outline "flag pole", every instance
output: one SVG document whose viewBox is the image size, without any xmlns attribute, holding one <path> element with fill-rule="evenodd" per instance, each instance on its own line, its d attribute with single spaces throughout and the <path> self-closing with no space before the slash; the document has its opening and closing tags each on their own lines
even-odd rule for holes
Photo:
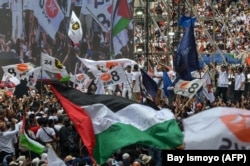
<svg viewBox="0 0 250 166">
<path fill-rule="evenodd" d="M 74 78 L 77 76 L 76 75 L 77 69 L 79 64 L 80 63 L 76 62 L 75 67 L 74 74 Z M 75 79 L 74 80 L 73 84 L 73 88 L 77 88 L 76 87 Z"/>
<path fill-rule="evenodd" d="M 42 60 L 42 54 L 40 54 L 40 67 L 41 65 L 40 74 L 40 84 L 41 82 L 40 86 L 40 90 L 41 96 L 43 94 L 42 91 L 43 87 L 43 83 L 42 79 L 43 77 L 43 73 Z"/>
</svg>

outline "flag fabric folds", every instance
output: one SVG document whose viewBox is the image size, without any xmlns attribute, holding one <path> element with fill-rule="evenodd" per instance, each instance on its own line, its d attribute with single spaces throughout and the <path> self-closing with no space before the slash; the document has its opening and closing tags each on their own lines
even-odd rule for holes
<svg viewBox="0 0 250 166">
<path fill-rule="evenodd" d="M 249 130 L 250 118 L 250 112 L 242 109 L 237 108 L 225 107 L 216 107 L 211 109 L 203 111 L 188 118 L 183 119 L 184 132 L 184 137 L 185 149 L 199 150 L 205 150 L 203 149 L 212 150 L 249 150 L 250 142 L 250 134 Z"/>
<path fill-rule="evenodd" d="M 60 24 L 64 17 L 64 15 L 61 10 L 56 0 L 45 0 L 41 1 L 34 1 L 34 15 L 37 19 L 39 23 L 43 28 L 49 35 L 53 40 L 59 28 Z"/>
<path fill-rule="evenodd" d="M 190 81 L 192 80 L 191 72 L 200 69 L 198 58 L 198 54 L 196 49 L 196 45 L 194 33 L 194 26 L 195 18 L 189 17 L 182 15 L 182 16 L 179 21 L 179 25 L 185 28 L 185 32 L 182 39 L 179 44 L 176 55 L 174 57 L 173 61 L 175 70 L 178 78 L 183 80 Z"/>
<path fill-rule="evenodd" d="M 23 77 L 25 77 L 27 72 L 35 67 L 30 63 L 18 63 L 20 64 L 15 64 L 4 66 L 2 66 L 3 71 L 4 73 L 8 73 L 12 75 L 18 79 L 21 80 L 19 79 L 23 79 Z"/>
<path fill-rule="evenodd" d="M 203 79 L 195 79 L 191 81 L 189 81 L 179 80 L 175 85 L 174 89 L 174 93 L 176 94 L 190 98 L 191 98 L 198 92 L 205 82 L 205 80 Z"/>
<path fill-rule="evenodd" d="M 20 137 L 20 144 L 22 145 L 31 151 L 40 155 L 44 152 L 45 148 L 45 146 L 37 141 L 38 140 L 33 139 L 28 136 L 25 124 L 25 117 L 23 117 L 22 123 L 22 127 Z"/>
<path fill-rule="evenodd" d="M 131 16 L 127 0 L 118 0 L 114 9 L 114 13 L 113 18 L 114 19 L 113 23 L 112 32 L 112 36 L 114 36 L 116 35 L 125 29 L 129 24 L 131 20 Z"/>
<path fill-rule="evenodd" d="M 163 72 L 163 83 L 164 87 L 163 88 L 165 96 L 169 97 L 170 95 L 170 91 L 169 93 L 168 87 L 174 86 L 173 85 L 173 84 L 171 80 L 166 72 Z"/>
<path fill-rule="evenodd" d="M 127 28 L 128 27 L 132 17 L 131 16 L 127 0 L 117 0 L 115 4 L 114 2 L 113 13 L 112 29 L 113 45 L 112 43 L 113 51 L 115 56 L 121 53 L 121 49 L 127 45 L 129 41 L 128 33 Z"/>
<path fill-rule="evenodd" d="M 165 108 L 157 111 L 150 107 L 141 104 L 135 103 L 132 101 L 119 96 L 107 95 L 87 95 L 75 89 L 54 84 L 51 88 L 63 106 L 71 119 L 74 123 L 90 154 L 94 153 L 94 157 L 98 164 L 102 164 L 106 162 L 108 158 L 112 156 L 118 149 L 136 143 L 144 145 L 151 146 L 161 149 L 172 149 L 182 144 L 183 135 L 175 119 L 175 117 L 171 111 Z"/>
<path fill-rule="evenodd" d="M 27 86 L 33 88 L 36 86 L 36 83 L 39 78 L 40 76 L 41 78 L 41 68 L 40 66 L 35 68 L 34 68 L 28 71 L 26 75 L 27 82 Z"/>
<path fill-rule="evenodd" d="M 143 70 L 141 68 L 142 82 L 143 86 L 144 84 L 145 89 L 147 92 L 152 98 L 154 100 L 156 96 L 158 90 L 158 86 L 156 82 Z"/>
<path fill-rule="evenodd" d="M 71 120 L 72 121 L 73 121 L 75 127 L 88 151 L 91 157 L 92 155 L 93 157 L 93 153 L 95 145 L 95 140 L 94 131 L 91 119 L 88 115 L 86 111 L 82 110 L 84 109 L 79 106 L 82 106 L 78 104 L 70 101 L 69 98 L 65 98 L 63 95 L 63 94 L 67 96 L 64 92 L 68 92 L 70 96 L 68 97 L 74 97 L 71 99 L 77 100 L 80 98 L 80 94 L 79 96 L 75 96 L 78 92 L 78 94 L 81 93 L 81 92 L 73 88 L 69 90 L 66 89 L 69 89 L 65 87 L 55 88 L 57 86 L 51 86 L 51 88 L 54 93 L 62 105 L 64 109 L 68 115 Z"/>
<path fill-rule="evenodd" d="M 49 74 L 51 78 L 55 78 L 60 81 L 66 81 L 70 80 L 70 77 L 65 67 L 61 62 L 61 61 L 56 58 L 44 53 L 42 53 L 41 58 L 41 69 L 47 72 L 48 76 Z"/>
<path fill-rule="evenodd" d="M 79 44 L 79 42 L 82 38 L 82 34 L 83 35 L 81 23 L 79 19 L 76 15 L 74 11 L 72 11 L 71 17 L 69 25 L 68 35 L 73 42 L 75 44 Z"/>
<path fill-rule="evenodd" d="M 132 66 L 136 64 L 138 64 L 133 60 L 125 58 L 110 60 L 102 60 L 96 61 L 84 58 L 77 57 L 87 68 L 89 68 L 92 73 L 95 74 L 96 72 L 99 73 L 103 71 L 107 71 L 111 69 L 113 67 L 120 65 L 123 67 L 127 66 L 125 65 L 130 65 Z"/>
<path fill-rule="evenodd" d="M 51 146 L 48 146 L 47 159 L 48 166 L 67 166 L 63 160 L 59 158 Z"/>
</svg>

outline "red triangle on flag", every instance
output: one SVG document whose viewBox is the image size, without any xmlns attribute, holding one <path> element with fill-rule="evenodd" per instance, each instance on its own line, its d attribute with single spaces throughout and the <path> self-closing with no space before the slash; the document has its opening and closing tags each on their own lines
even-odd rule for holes
<svg viewBox="0 0 250 166">
<path fill-rule="evenodd" d="M 129 8 L 127 1 L 128 0 L 121 0 L 117 3 L 119 3 L 118 6 L 118 12 L 117 12 L 119 16 L 129 19 L 131 19 L 131 16 Z"/>
</svg>

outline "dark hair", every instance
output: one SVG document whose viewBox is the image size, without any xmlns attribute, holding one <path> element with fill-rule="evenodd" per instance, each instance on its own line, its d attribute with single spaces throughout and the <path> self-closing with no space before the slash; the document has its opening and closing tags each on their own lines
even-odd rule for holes
<svg viewBox="0 0 250 166">
<path fill-rule="evenodd" d="M 238 70 L 241 72 L 243 72 L 243 67 L 239 67 Z"/>
<path fill-rule="evenodd" d="M 45 125 L 49 124 L 48 123 L 48 118 L 41 117 L 43 118 L 39 118 L 37 121 L 40 126 Z"/>
<path fill-rule="evenodd" d="M 136 63 L 134 66 L 134 70 L 138 70 L 139 68 L 139 67 Z"/>
</svg>

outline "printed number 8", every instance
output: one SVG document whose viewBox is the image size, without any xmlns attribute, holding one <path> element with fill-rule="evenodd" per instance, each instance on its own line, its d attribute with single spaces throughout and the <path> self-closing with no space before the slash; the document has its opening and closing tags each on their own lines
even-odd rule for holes
<svg viewBox="0 0 250 166">
<path fill-rule="evenodd" d="M 120 79 L 119 75 L 118 75 L 117 71 L 113 71 L 111 72 L 112 78 L 112 80 L 115 81 L 119 81 Z"/>
<path fill-rule="evenodd" d="M 14 76 L 16 76 L 16 73 L 14 69 L 13 68 L 9 68 L 8 70 L 8 74 L 9 73 Z"/>
<path fill-rule="evenodd" d="M 199 87 L 198 83 L 194 83 L 190 85 L 192 86 L 188 88 L 188 92 L 190 93 L 194 93 L 197 88 Z"/>
</svg>

